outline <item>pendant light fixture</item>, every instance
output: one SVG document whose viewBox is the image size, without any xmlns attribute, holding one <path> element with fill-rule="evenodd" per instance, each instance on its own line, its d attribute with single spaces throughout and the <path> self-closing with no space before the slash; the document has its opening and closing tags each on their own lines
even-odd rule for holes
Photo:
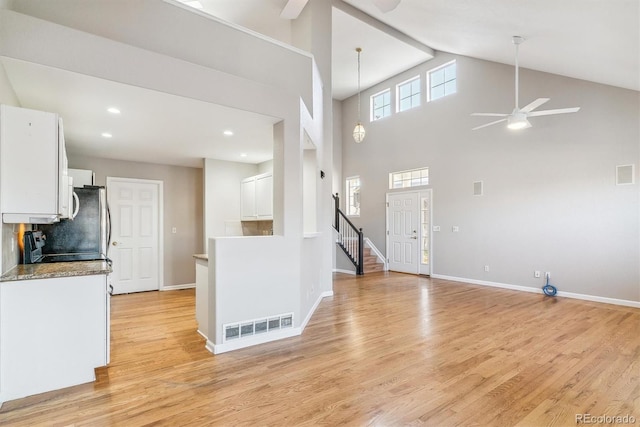
<svg viewBox="0 0 640 427">
<path fill-rule="evenodd" d="M 364 140 L 365 134 L 365 130 L 361 122 L 361 101 L 360 96 L 361 98 L 360 90 L 361 92 L 360 83 L 360 57 L 362 49 L 360 47 L 356 48 L 357 56 L 358 95 L 358 121 L 353 131 L 353 137 L 356 143 L 360 143 Z"/>
</svg>

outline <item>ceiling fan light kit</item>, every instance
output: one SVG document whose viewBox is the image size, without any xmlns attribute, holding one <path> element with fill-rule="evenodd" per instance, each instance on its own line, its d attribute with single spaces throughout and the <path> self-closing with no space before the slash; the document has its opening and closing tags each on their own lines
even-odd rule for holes
<svg viewBox="0 0 640 427">
<path fill-rule="evenodd" d="M 508 117 L 507 122 L 507 126 L 509 129 L 516 130 L 523 129 L 531 127 L 530 122 L 526 119 L 526 114 L 517 112 L 519 113 L 514 112 Z"/>
<path fill-rule="evenodd" d="M 512 41 L 515 46 L 515 108 L 510 114 L 502 113 L 472 113 L 471 116 L 501 117 L 498 120 L 472 128 L 472 130 L 476 130 L 506 121 L 509 129 L 517 130 L 528 128 L 532 126 L 528 119 L 530 117 L 560 114 L 571 113 L 579 111 L 580 107 L 558 109 L 538 111 L 532 111 L 550 100 L 549 98 L 539 98 L 522 108 L 518 108 L 519 102 L 519 70 L 518 55 L 519 45 L 523 43 L 525 39 L 520 36 L 513 36 Z"/>
</svg>

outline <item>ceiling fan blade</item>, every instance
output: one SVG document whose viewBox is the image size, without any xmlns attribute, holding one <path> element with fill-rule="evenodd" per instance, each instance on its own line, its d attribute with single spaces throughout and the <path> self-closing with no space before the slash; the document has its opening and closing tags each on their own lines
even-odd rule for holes
<svg viewBox="0 0 640 427">
<path fill-rule="evenodd" d="M 471 113 L 472 116 L 480 116 L 499 117 L 505 117 L 509 116 L 509 114 L 499 113 Z"/>
<path fill-rule="evenodd" d="M 473 130 L 476 130 L 493 125 L 498 123 L 503 122 L 507 120 L 505 117 L 504 119 L 502 119 L 495 121 L 482 125 L 481 125 L 471 129 Z"/>
<path fill-rule="evenodd" d="M 387 13 L 395 9 L 399 4 L 401 0 L 372 0 L 372 1 L 381 12 L 386 13 Z"/>
<path fill-rule="evenodd" d="M 522 112 L 528 113 L 542 105 L 550 100 L 550 98 L 539 98 L 519 110 Z"/>
<path fill-rule="evenodd" d="M 566 108 L 560 109 L 546 110 L 528 113 L 527 116 L 531 117 L 540 116 L 553 115 L 557 114 L 572 113 L 576 112 L 580 110 L 580 107 L 575 107 L 571 108 Z"/>
</svg>

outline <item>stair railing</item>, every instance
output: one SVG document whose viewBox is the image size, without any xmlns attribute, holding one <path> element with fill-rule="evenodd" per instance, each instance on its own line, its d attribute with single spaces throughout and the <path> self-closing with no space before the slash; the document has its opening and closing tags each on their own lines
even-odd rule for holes
<svg viewBox="0 0 640 427">
<path fill-rule="evenodd" d="M 333 197 L 335 214 L 334 219 L 334 227 L 338 234 L 338 244 L 356 268 L 356 275 L 364 275 L 364 240 L 362 228 L 357 228 L 347 217 L 339 207 L 339 196 L 337 192 Z"/>
</svg>

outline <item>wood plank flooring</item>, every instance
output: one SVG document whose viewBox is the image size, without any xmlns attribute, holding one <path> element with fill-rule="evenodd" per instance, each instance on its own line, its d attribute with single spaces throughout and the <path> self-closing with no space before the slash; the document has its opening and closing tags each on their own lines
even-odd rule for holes
<svg viewBox="0 0 640 427">
<path fill-rule="evenodd" d="M 471 285 L 393 273 L 375 273 L 360 277 L 338 274 L 334 275 L 334 296 L 323 300 L 302 336 L 215 356 L 205 351 L 203 339 L 196 333 L 193 290 L 120 295 L 112 298 L 112 364 L 98 371 L 98 382 L 5 403 L 0 412 L 0 424 L 14 426 L 65 425 L 86 426 L 134 426 L 157 425 L 182 426 L 231 426 L 366 425 L 389 426 L 412 425 L 445 426 L 576 426 L 576 414 L 633 416 L 640 423 L 640 309 L 622 307 Z"/>
</svg>

